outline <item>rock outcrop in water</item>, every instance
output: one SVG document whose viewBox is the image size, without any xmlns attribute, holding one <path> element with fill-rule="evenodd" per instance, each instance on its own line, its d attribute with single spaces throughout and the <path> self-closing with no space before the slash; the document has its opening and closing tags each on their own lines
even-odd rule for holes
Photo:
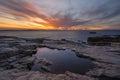
<svg viewBox="0 0 120 80">
<path fill-rule="evenodd" d="M 0 38 L 0 80 L 59 80 L 63 79 L 70 80 L 96 80 L 96 78 L 101 78 L 99 77 L 104 76 L 110 79 L 114 79 L 115 80 L 120 79 L 120 49 L 119 47 L 101 46 L 89 46 L 81 43 L 65 40 L 60 40 L 42 39 L 27 39 L 14 37 L 2 36 Z M 95 68 L 91 70 L 84 75 L 77 74 L 75 73 L 67 72 L 63 74 L 54 74 L 48 73 L 46 74 L 34 71 L 30 71 L 31 66 L 34 64 L 35 58 L 34 56 L 31 56 L 36 53 L 36 48 L 38 47 L 47 47 L 53 49 L 59 49 L 63 50 L 66 49 L 70 49 L 77 53 L 76 54 L 77 56 L 87 58 L 91 60 L 95 65 Z M 49 64 L 48 63 L 52 64 L 52 63 L 45 60 L 45 64 Z"/>
<path fill-rule="evenodd" d="M 101 36 L 101 37 L 89 37 L 87 41 L 89 45 L 90 44 L 90 45 L 99 45 L 99 46 L 104 46 L 105 45 L 113 46 L 114 45 L 115 46 L 115 43 L 116 45 L 118 44 L 119 45 L 120 44 L 120 35 L 115 35 L 115 36 Z M 120 47 L 120 46 L 119 46 Z"/>
</svg>

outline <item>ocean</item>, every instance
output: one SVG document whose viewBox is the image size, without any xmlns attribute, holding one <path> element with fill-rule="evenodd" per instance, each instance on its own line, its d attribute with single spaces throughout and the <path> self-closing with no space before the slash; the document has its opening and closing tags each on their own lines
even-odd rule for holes
<svg viewBox="0 0 120 80">
<path fill-rule="evenodd" d="M 0 36 L 13 36 L 25 38 L 41 38 L 52 39 L 56 40 L 65 39 L 75 41 L 81 41 L 86 42 L 88 37 L 93 37 L 98 36 L 109 35 L 113 36 L 111 35 L 120 35 L 120 30 L 106 30 L 92 31 L 87 30 L 73 31 L 26 31 L 28 30 L 24 31 L 25 30 L 21 31 L 0 31 Z M 97 32 L 95 34 L 89 33 L 91 32 Z"/>
</svg>

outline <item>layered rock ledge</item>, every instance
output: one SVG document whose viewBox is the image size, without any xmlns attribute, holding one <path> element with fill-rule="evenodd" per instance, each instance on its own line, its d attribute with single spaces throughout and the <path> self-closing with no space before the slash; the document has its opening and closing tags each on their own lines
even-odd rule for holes
<svg viewBox="0 0 120 80">
<path fill-rule="evenodd" d="M 0 80 L 65 80 L 96 80 L 101 78 L 101 76 L 104 76 L 105 80 L 106 78 L 109 80 L 111 79 L 118 80 L 120 79 L 120 49 L 119 47 L 103 46 L 90 46 L 85 44 L 81 42 L 77 42 L 69 41 L 64 39 L 60 40 L 42 39 L 30 39 L 14 37 L 6 36 L 0 36 Z M 82 75 L 70 72 L 69 71 L 63 74 L 58 74 L 44 73 L 32 71 L 30 71 L 31 65 L 33 64 L 34 58 L 32 55 L 36 53 L 36 48 L 38 48 L 39 47 L 46 47 L 54 49 L 60 49 L 64 50 L 66 49 L 70 49 L 75 52 L 78 57 L 82 57 L 90 59 L 95 65 L 95 68 L 91 70 L 84 75 Z"/>
</svg>

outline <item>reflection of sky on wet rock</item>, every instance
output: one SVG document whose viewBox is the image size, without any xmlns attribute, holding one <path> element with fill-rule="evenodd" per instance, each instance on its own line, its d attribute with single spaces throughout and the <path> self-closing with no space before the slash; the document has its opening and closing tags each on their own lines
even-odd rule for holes
<svg viewBox="0 0 120 80">
<path fill-rule="evenodd" d="M 39 48 L 37 54 L 35 56 L 38 58 L 46 58 L 47 60 L 52 62 L 53 64 L 47 67 L 50 68 L 51 71 L 49 72 L 54 73 L 64 73 L 65 71 L 69 71 L 77 73 L 83 74 L 88 71 L 89 71 L 89 69 L 93 68 L 94 65 L 92 64 L 90 60 L 82 58 L 76 56 L 75 53 L 70 50 L 59 50 L 55 49 L 43 48 Z M 32 67 L 33 72 L 35 69 L 35 71 L 39 71 L 44 72 L 41 68 L 40 70 L 40 65 L 37 64 Z"/>
</svg>

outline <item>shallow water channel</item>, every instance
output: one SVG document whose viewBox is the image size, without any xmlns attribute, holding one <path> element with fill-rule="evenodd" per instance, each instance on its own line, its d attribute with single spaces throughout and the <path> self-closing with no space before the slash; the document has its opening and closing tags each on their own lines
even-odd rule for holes
<svg viewBox="0 0 120 80">
<path fill-rule="evenodd" d="M 43 58 L 51 62 L 52 62 L 52 64 L 48 66 L 47 67 L 51 70 L 48 72 L 53 73 L 57 73 L 55 74 L 64 73 L 66 71 L 68 71 L 81 74 L 85 74 L 85 72 L 86 72 L 93 68 L 94 66 L 93 64 L 89 59 L 81 58 L 77 56 L 76 56 L 75 52 L 72 51 L 68 49 L 66 50 L 48 49 L 50 48 L 39 48 L 38 47 L 37 52 L 35 55 L 37 59 Z M 32 65 L 32 70 L 34 71 L 47 72 L 43 69 L 41 69 L 41 65 L 37 63 L 34 63 L 33 67 Z"/>
</svg>

